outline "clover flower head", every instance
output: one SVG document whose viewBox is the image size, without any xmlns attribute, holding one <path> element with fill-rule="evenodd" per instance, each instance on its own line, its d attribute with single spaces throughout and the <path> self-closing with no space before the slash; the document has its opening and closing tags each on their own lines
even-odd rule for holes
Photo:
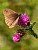
<svg viewBox="0 0 38 50">
<path fill-rule="evenodd" d="M 28 15 L 27 16 L 25 12 L 24 14 L 21 15 L 18 21 L 18 25 L 20 26 L 24 26 L 23 27 L 28 25 L 28 24 L 30 21 L 30 19 Z"/>
<path fill-rule="evenodd" d="M 13 41 L 16 42 L 20 42 L 20 35 L 21 37 L 20 33 L 18 33 L 14 34 L 14 36 L 12 38 Z"/>
</svg>

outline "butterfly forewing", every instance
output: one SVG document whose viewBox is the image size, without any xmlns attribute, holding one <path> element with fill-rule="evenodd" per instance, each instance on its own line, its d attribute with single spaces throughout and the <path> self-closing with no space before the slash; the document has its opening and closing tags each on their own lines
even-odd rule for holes
<svg viewBox="0 0 38 50">
<path fill-rule="evenodd" d="M 14 11 L 10 9 L 5 9 L 3 12 L 5 19 L 5 23 L 10 27 L 8 28 L 13 28 L 18 21 L 19 18 L 17 13 Z"/>
</svg>

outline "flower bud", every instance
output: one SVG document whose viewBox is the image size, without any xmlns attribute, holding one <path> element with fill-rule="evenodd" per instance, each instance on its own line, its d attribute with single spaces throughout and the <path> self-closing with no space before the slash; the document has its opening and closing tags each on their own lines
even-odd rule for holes
<svg viewBox="0 0 38 50">
<path fill-rule="evenodd" d="M 19 33 L 18 33 L 14 34 L 14 36 L 12 38 L 13 41 L 16 42 L 20 42 L 20 40 L 21 36 L 20 38 L 21 34 Z"/>
</svg>

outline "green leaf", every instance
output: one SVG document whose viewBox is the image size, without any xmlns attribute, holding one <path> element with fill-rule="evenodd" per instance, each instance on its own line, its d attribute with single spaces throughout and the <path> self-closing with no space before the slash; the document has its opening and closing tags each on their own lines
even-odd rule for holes
<svg viewBox="0 0 38 50">
<path fill-rule="evenodd" d="M 33 28 L 34 32 L 38 34 L 38 5 L 37 3 L 34 9 L 32 14 L 33 14 L 31 18 L 31 22 L 34 23 L 32 22 L 36 22 L 36 23 Z"/>
<path fill-rule="evenodd" d="M 36 23 L 33 27 L 34 32 L 38 35 L 38 23 Z"/>
</svg>

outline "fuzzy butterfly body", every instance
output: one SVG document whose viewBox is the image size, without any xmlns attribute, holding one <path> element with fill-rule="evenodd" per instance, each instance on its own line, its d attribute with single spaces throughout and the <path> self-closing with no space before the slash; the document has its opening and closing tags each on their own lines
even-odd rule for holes
<svg viewBox="0 0 38 50">
<path fill-rule="evenodd" d="M 5 23 L 10 27 L 8 28 L 13 28 L 16 24 L 18 21 L 19 17 L 18 13 L 17 13 L 14 11 L 10 9 L 5 9 L 3 12 L 5 19 Z"/>
</svg>

